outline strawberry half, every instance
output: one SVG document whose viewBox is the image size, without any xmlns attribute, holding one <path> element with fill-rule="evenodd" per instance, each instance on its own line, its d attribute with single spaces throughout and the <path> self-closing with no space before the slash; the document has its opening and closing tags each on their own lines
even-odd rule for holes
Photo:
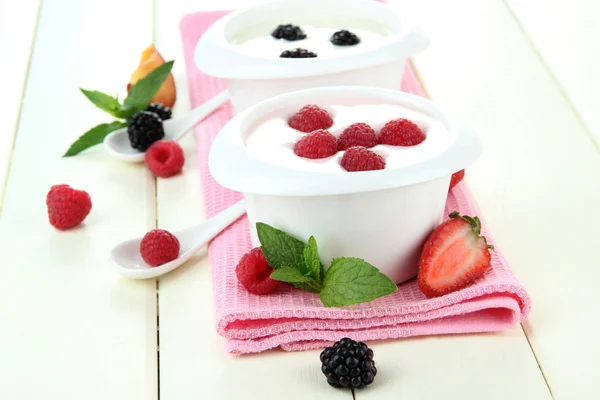
<svg viewBox="0 0 600 400">
<path fill-rule="evenodd" d="M 435 297 L 447 294 L 463 288 L 482 276 L 491 264 L 491 256 L 489 251 L 493 246 L 488 245 L 485 237 L 481 236 L 481 224 L 478 217 L 460 216 L 457 210 L 449 215 L 450 219 L 438 226 L 429 236 L 424 246 L 421 256 L 418 273 L 418 286 L 425 295 Z"/>
</svg>

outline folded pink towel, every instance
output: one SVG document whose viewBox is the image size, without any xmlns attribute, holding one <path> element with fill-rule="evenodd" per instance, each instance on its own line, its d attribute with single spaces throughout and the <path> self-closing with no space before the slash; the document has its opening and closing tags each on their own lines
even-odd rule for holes
<svg viewBox="0 0 600 400">
<path fill-rule="evenodd" d="M 509 267 L 498 248 L 492 252 L 492 267 L 484 277 L 468 288 L 437 298 L 428 298 L 421 293 L 414 280 L 401 285 L 396 293 L 368 303 L 342 308 L 324 308 L 318 295 L 294 289 L 289 287 L 265 296 L 249 294 L 237 281 L 235 267 L 241 256 L 251 248 L 248 221 L 244 216 L 209 244 L 209 257 L 211 261 L 218 333 L 228 339 L 228 351 L 237 354 L 257 352 L 279 347 L 285 350 L 294 351 L 323 347 L 345 336 L 364 341 L 424 335 L 498 331 L 512 327 L 525 318 L 530 309 L 530 298 Z M 194 48 L 203 31 L 227 12 L 208 12 L 186 15 L 180 23 L 187 70 L 191 103 L 194 108 L 227 87 L 225 81 L 206 76 L 196 68 L 194 61 Z M 214 181 L 207 167 L 207 160 L 211 143 L 218 131 L 232 116 L 232 109 L 228 105 L 215 113 L 197 127 L 195 131 L 197 141 L 206 215 L 210 217 L 235 203 L 242 195 L 222 187 Z M 480 215 L 466 186 L 462 182 L 449 193 L 445 214 L 458 209 L 462 214 Z M 424 96 L 422 89 L 411 68 L 407 64 L 402 90 Z M 492 239 L 484 224 L 483 233 L 492 244 Z"/>
</svg>

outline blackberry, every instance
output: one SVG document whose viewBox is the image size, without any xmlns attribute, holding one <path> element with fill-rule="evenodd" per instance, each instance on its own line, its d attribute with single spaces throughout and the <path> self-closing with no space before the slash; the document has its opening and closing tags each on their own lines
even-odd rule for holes
<svg viewBox="0 0 600 400">
<path fill-rule="evenodd" d="M 312 52 L 305 49 L 297 48 L 290 50 L 286 50 L 281 53 L 280 58 L 312 58 L 317 57 L 317 53 Z"/>
<path fill-rule="evenodd" d="M 339 46 L 350 46 L 358 44 L 360 41 L 359 37 L 353 33 L 347 30 L 341 30 L 334 33 L 330 39 L 333 44 Z"/>
<path fill-rule="evenodd" d="M 166 121 L 172 117 L 172 112 L 170 108 L 163 105 L 164 104 L 158 103 L 151 103 L 146 109 L 145 111 L 156 113 L 162 121 Z"/>
<path fill-rule="evenodd" d="M 377 372 L 373 358 L 373 352 L 364 342 L 357 342 L 348 338 L 343 338 L 332 346 L 325 349 L 320 355 L 320 359 L 322 363 L 321 370 L 323 374 L 327 377 L 327 381 L 331 386 L 339 388 L 351 388 L 356 389 L 365 387 L 373 382 Z"/>
<path fill-rule="evenodd" d="M 279 39 L 283 39 L 289 41 L 294 41 L 301 40 L 306 38 L 306 34 L 302 31 L 300 27 L 290 24 L 283 25 L 279 25 L 271 34 L 273 38 Z"/>
<path fill-rule="evenodd" d="M 135 114 L 128 120 L 127 129 L 129 140 L 132 147 L 142 152 L 144 152 L 155 142 L 162 139 L 165 136 L 162 121 L 155 112 L 142 111 Z"/>
</svg>

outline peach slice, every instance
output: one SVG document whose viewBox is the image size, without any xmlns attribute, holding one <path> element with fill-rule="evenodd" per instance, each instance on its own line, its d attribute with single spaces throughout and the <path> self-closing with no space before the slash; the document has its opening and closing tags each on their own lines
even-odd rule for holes
<svg viewBox="0 0 600 400">
<path fill-rule="evenodd" d="M 150 45 L 142 52 L 139 65 L 133 73 L 127 86 L 127 90 L 140 79 L 144 78 L 147 74 L 159 66 L 166 62 L 156 49 L 154 45 Z M 168 107 L 173 107 L 176 100 L 176 89 L 174 79 L 172 73 L 170 73 L 158 91 L 154 96 L 151 101 L 160 103 Z"/>
</svg>

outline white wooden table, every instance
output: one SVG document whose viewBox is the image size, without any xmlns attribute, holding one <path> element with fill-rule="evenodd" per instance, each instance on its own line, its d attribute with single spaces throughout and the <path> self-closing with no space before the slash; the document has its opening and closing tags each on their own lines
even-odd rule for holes
<svg viewBox="0 0 600 400">
<path fill-rule="evenodd" d="M 0 269 L 0 399 L 162 399 L 352 399 L 352 392 L 329 389 L 319 370 L 318 351 L 287 353 L 276 351 L 245 357 L 229 356 L 215 330 L 209 264 L 202 252 L 180 269 L 156 281 L 130 281 L 117 276 L 107 262 L 107 251 L 117 242 L 155 227 L 178 228 L 203 221 L 203 209 L 192 136 L 182 141 L 187 156 L 185 174 L 158 182 L 141 166 L 115 163 L 101 148 L 71 159 L 59 158 L 71 141 L 86 129 L 106 118 L 77 91 L 81 87 L 122 93 L 142 49 L 153 40 L 166 59 L 174 59 L 179 98 L 176 113 L 189 108 L 178 25 L 179 18 L 190 11 L 234 8 L 244 0 L 103 0 L 0 0 Z M 468 171 L 467 180 L 500 247 L 533 297 L 533 310 L 525 324 L 504 333 L 420 338 L 372 344 L 381 373 L 372 388 L 354 393 L 357 400 L 396 399 L 600 399 L 598 284 L 600 277 L 600 146 L 600 3 L 593 0 L 396 0 L 392 3 L 417 17 L 432 36 L 432 46 L 413 61 L 431 97 L 469 122 L 481 135 L 486 150 L 482 159 Z M 83 228 L 59 234 L 46 222 L 45 195 L 51 185 L 64 182 L 89 191 L 95 205 Z"/>
</svg>

